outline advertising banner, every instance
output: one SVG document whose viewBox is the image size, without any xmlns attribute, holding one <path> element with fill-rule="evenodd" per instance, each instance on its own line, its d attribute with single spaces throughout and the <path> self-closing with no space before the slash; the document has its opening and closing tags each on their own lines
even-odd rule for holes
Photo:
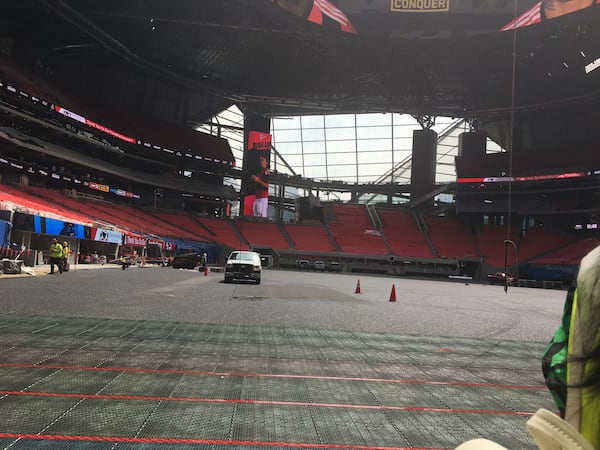
<svg viewBox="0 0 600 450">
<path fill-rule="evenodd" d="M 134 144 L 136 143 L 136 139 L 132 137 L 124 135 L 105 126 L 95 122 L 83 116 L 58 105 L 54 105 L 54 110 L 58 113 L 64 116 L 72 119 L 89 126 L 114 137 L 129 143 Z"/>
<path fill-rule="evenodd" d="M 123 237 L 123 235 L 119 232 L 114 231 L 100 228 L 90 227 L 90 240 L 105 242 L 110 243 L 121 244 Z"/>
<path fill-rule="evenodd" d="M 165 242 L 163 241 L 162 240 L 149 238 L 147 241 L 147 244 L 150 245 L 154 245 L 160 247 L 161 249 L 165 249 Z"/>
<path fill-rule="evenodd" d="M 110 192 L 110 187 L 107 185 L 97 183 L 93 182 L 90 182 L 86 185 L 91 189 L 98 190 L 104 192 Z"/>
<path fill-rule="evenodd" d="M 147 238 L 143 237 L 144 236 L 130 235 L 125 235 L 124 238 L 124 245 L 127 246 L 145 247 L 147 242 Z"/>
</svg>

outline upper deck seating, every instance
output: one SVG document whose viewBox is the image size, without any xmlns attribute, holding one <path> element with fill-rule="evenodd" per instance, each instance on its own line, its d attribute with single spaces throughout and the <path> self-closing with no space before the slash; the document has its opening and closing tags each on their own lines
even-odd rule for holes
<svg viewBox="0 0 600 450">
<path fill-rule="evenodd" d="M 99 102 L 91 102 L 78 97 L 64 89 L 57 87 L 30 71 L 7 59 L 0 58 L 0 79 L 15 83 L 23 91 L 84 117 L 96 125 L 88 123 L 90 132 L 104 136 L 109 135 L 133 138 L 127 142 L 141 150 L 146 149 L 162 159 L 171 157 L 179 151 L 183 154 L 189 154 L 190 161 L 198 155 L 205 159 L 217 162 L 231 164 L 235 160 L 229 144 L 226 139 L 167 122 L 153 119 L 113 106 L 106 106 Z M 167 148 L 170 152 L 156 149 L 152 146 Z"/>
</svg>

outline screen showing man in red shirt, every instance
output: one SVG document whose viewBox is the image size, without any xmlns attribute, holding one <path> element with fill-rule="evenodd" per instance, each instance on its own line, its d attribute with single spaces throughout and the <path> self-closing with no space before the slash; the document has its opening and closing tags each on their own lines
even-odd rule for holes
<svg viewBox="0 0 600 450">
<path fill-rule="evenodd" d="M 542 0 L 527 11 L 500 29 L 503 31 L 518 28 L 538 23 L 544 20 L 548 20 L 578 11 L 592 6 L 596 4 L 600 4 L 600 0 Z"/>
<path fill-rule="evenodd" d="M 268 201 L 269 189 L 268 178 L 270 171 L 268 168 L 268 162 L 266 156 L 261 155 L 259 158 L 259 171 L 255 174 L 251 176 L 251 180 L 254 184 L 255 192 L 255 198 L 253 206 L 253 212 L 255 217 L 267 217 L 268 207 Z"/>
</svg>

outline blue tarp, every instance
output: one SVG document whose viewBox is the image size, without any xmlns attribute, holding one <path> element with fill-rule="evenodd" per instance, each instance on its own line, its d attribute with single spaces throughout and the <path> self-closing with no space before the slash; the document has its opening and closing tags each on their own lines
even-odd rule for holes
<svg viewBox="0 0 600 450">
<path fill-rule="evenodd" d="M 210 244 L 187 240 L 166 238 L 164 239 L 166 242 L 170 242 L 176 244 L 176 254 L 181 254 L 194 252 L 200 254 L 207 252 L 208 261 L 213 263 L 217 259 L 220 249 L 219 245 Z"/>
</svg>

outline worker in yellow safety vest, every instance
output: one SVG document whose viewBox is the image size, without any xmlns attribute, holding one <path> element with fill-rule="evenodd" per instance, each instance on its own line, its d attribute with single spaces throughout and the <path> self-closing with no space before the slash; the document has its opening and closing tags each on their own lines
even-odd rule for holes
<svg viewBox="0 0 600 450">
<path fill-rule="evenodd" d="M 63 267 L 62 263 L 63 259 L 63 246 L 58 242 L 56 238 L 53 238 L 49 249 L 50 251 L 50 274 L 54 274 L 54 265 L 56 265 L 60 274 L 63 272 Z"/>
</svg>

